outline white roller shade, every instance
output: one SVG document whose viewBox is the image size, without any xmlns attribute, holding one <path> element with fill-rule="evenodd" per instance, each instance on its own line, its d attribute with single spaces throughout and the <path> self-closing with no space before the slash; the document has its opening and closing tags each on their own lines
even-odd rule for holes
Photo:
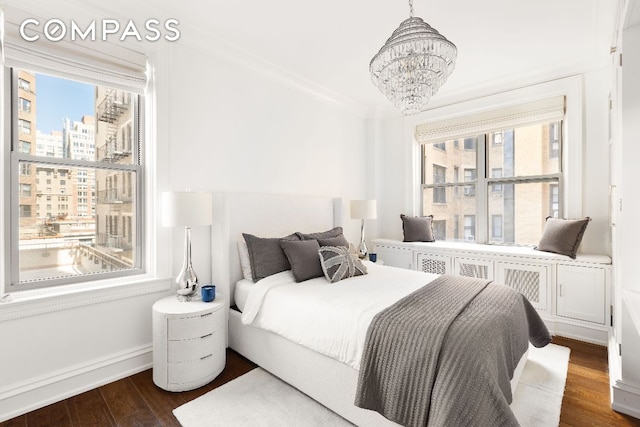
<svg viewBox="0 0 640 427">
<path fill-rule="evenodd" d="M 564 117 L 565 109 L 565 96 L 556 97 L 539 100 L 509 107 L 486 111 L 480 113 L 417 125 L 415 131 L 415 139 L 421 143 L 432 143 L 482 134 L 501 130 L 547 122 L 561 121 Z"/>
<path fill-rule="evenodd" d="M 122 89 L 143 94 L 147 80 L 147 61 L 145 55 L 124 47 L 124 43 L 104 41 L 99 38 L 82 40 L 78 38 L 72 42 L 68 37 L 56 42 L 48 40 L 42 32 L 47 20 L 14 8 L 2 6 L 2 14 L 1 49 L 3 64 L 7 66 L 36 71 L 67 78 L 80 79 L 95 84 Z M 25 41 L 20 34 L 20 26 L 24 20 L 32 18 L 37 19 L 40 24 L 28 26 L 29 35 L 40 35 L 37 41 Z M 96 34 L 100 34 L 97 28 Z"/>
</svg>

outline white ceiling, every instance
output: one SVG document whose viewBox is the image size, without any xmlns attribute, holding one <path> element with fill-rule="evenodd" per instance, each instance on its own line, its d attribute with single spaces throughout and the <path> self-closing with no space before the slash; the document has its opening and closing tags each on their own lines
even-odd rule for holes
<svg viewBox="0 0 640 427">
<path fill-rule="evenodd" d="M 287 0 L 204 1 L 146 0 L 135 2 L 128 0 L 113 0 L 109 2 L 67 0 L 73 4 L 95 3 L 97 7 L 127 16 L 152 15 L 156 12 L 179 19 L 182 32 L 188 32 L 190 28 L 212 38 L 212 43 L 224 43 L 249 53 L 303 81 L 309 82 L 352 102 L 368 114 L 387 114 L 394 109 L 370 81 L 368 69 L 369 61 L 400 23 L 409 16 L 408 2 L 404 0 L 331 0 L 313 1 Z M 420 17 L 458 46 L 458 58 L 455 71 L 431 102 L 435 104 L 489 90 L 495 90 L 526 85 L 607 66 L 619 0 L 456 0 L 414 0 L 415 15 Z"/>
<path fill-rule="evenodd" d="M 522 85 L 608 65 L 617 3 L 611 0 L 539 0 L 535 1 L 509 0 L 414 0 L 415 15 L 420 17 L 458 46 L 458 58 L 455 71 L 433 100 L 455 96 L 489 86 Z M 278 66 L 344 96 L 365 107 L 368 112 L 387 112 L 393 107 L 371 82 L 368 70 L 369 61 L 400 23 L 409 16 L 408 2 L 401 0 L 328 0 L 309 2 L 292 0 L 211 1 L 204 8 L 210 13 L 203 13 L 203 8 L 193 8 L 185 19 L 193 20 L 211 34 L 249 51 Z"/>
</svg>

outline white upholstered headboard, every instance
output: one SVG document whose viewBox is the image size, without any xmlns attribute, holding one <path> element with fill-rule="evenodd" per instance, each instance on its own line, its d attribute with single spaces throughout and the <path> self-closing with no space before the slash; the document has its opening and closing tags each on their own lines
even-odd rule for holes
<svg viewBox="0 0 640 427">
<path fill-rule="evenodd" d="M 329 197 L 250 193 L 213 193 L 212 256 L 212 279 L 217 288 L 229 300 L 230 306 L 234 305 L 234 292 L 235 284 L 242 276 L 237 246 L 237 242 L 243 232 L 253 234 L 260 237 L 280 237 L 298 231 L 307 233 L 327 230 L 333 227 L 342 225 L 342 199 Z"/>
</svg>

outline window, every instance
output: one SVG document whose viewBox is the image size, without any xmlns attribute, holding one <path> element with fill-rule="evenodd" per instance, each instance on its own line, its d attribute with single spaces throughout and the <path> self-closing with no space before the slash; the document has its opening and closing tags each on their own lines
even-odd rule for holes
<svg viewBox="0 0 640 427">
<path fill-rule="evenodd" d="M 502 168 L 492 168 L 491 171 L 491 177 L 494 178 L 500 178 L 503 176 L 502 173 Z M 500 184 L 493 184 L 492 183 L 491 188 L 492 193 L 497 193 L 502 192 L 502 185 Z"/>
<path fill-rule="evenodd" d="M 20 140 L 22 141 L 19 141 L 19 150 L 21 153 L 25 153 L 27 154 L 31 153 L 31 149 L 32 145 L 30 142 L 24 141 Z"/>
<path fill-rule="evenodd" d="M 31 153 L 31 142 L 17 140 L 11 155 L 17 166 L 14 172 L 20 181 L 19 190 L 21 199 L 19 211 L 20 221 L 11 222 L 17 247 L 12 252 L 12 284 L 19 290 L 138 273 L 142 271 L 142 256 L 140 224 L 141 208 L 138 185 L 142 171 L 140 151 L 143 142 L 139 137 L 141 97 L 134 94 L 132 101 L 124 104 L 118 100 L 132 98 L 132 92 L 99 84 L 68 80 L 55 76 L 22 69 L 11 69 L 15 84 L 21 87 L 27 81 L 36 82 L 39 89 L 31 102 L 19 97 L 13 112 L 13 122 L 24 135 L 33 133 L 31 121 L 19 117 L 38 105 L 38 124 L 48 113 L 50 122 L 62 124 L 53 130 L 65 136 L 70 146 L 75 146 L 82 139 L 78 149 L 53 155 L 53 150 L 40 150 L 36 153 Z M 74 95 L 52 99 L 44 97 L 54 89 L 69 88 L 72 85 Z M 86 109 L 77 117 L 57 117 L 73 103 Z M 129 185 L 126 194 L 119 188 L 108 189 L 107 179 L 116 183 L 126 181 Z M 46 230 L 47 242 L 46 249 L 34 238 L 41 235 Z M 124 141 L 119 130 L 124 127 L 133 129 L 125 135 L 132 141 Z M 125 234 L 119 224 L 126 217 L 131 219 Z M 79 196 L 90 187 L 96 189 L 91 198 Z M 43 218 L 33 217 L 31 212 L 46 212 Z M 48 179 L 36 182 L 35 176 L 45 175 Z M 126 144 L 132 148 L 127 151 L 119 149 Z M 100 228 L 99 224 L 109 224 L 109 229 Z M 109 218 L 109 222 L 101 221 L 100 217 Z M 65 203 L 70 196 L 74 203 Z M 35 195 L 28 203 L 24 199 Z M 43 129 L 48 135 L 52 129 Z M 50 103 L 54 108 L 45 108 Z"/>
<path fill-rule="evenodd" d="M 441 166 L 435 165 L 434 163 L 433 168 L 433 179 L 434 183 L 440 184 L 446 182 L 446 168 Z M 433 203 L 437 203 L 444 204 L 446 203 L 446 193 L 445 188 L 439 187 L 434 190 L 433 195 Z"/>
<path fill-rule="evenodd" d="M 19 89 L 29 92 L 31 91 L 31 87 L 30 82 L 24 79 L 20 78 L 19 79 L 19 83 L 18 85 Z"/>
<path fill-rule="evenodd" d="M 443 151 L 446 151 L 446 143 L 442 142 L 444 143 L 435 143 L 433 144 L 434 148 L 436 148 Z"/>
<path fill-rule="evenodd" d="M 444 239 L 446 235 L 446 220 L 436 220 L 432 222 L 434 234 L 435 239 L 438 240 L 445 240 Z"/>
<path fill-rule="evenodd" d="M 19 205 L 19 216 L 21 219 L 24 218 L 31 218 L 32 214 L 31 215 L 31 210 L 32 206 L 30 205 Z"/>
<path fill-rule="evenodd" d="M 31 184 L 20 184 L 20 197 L 31 197 Z"/>
<path fill-rule="evenodd" d="M 502 145 L 503 133 L 501 132 L 494 132 L 492 135 L 492 144 L 495 145 Z"/>
<path fill-rule="evenodd" d="M 475 216 L 471 215 L 465 215 L 464 220 L 464 240 L 471 242 L 475 241 L 476 228 L 475 225 Z"/>
<path fill-rule="evenodd" d="M 20 106 L 20 111 L 27 113 L 30 113 L 31 111 L 31 101 L 28 100 L 24 98 L 20 98 L 19 102 L 20 102 L 19 108 Z"/>
<path fill-rule="evenodd" d="M 558 159 L 560 150 L 560 123 L 552 123 L 549 127 L 549 159 Z"/>
<path fill-rule="evenodd" d="M 491 220 L 491 236 L 493 241 L 501 241 L 503 236 L 502 231 L 503 224 L 502 221 L 502 215 L 492 215 Z"/>
<path fill-rule="evenodd" d="M 549 216 L 555 218 L 559 218 L 559 186 L 556 184 L 550 184 L 549 189 L 550 200 L 549 201 Z"/>
<path fill-rule="evenodd" d="M 520 245 L 534 245 L 538 243 L 547 215 L 561 217 L 562 149 L 562 120 L 564 113 L 564 96 L 547 100 L 535 101 L 527 105 L 534 116 L 538 111 L 546 111 L 542 119 L 528 117 L 524 123 L 508 121 L 515 115 L 506 110 L 499 112 L 508 118 L 502 129 L 495 129 L 495 123 L 500 121 L 487 118 L 487 112 L 481 117 L 470 117 L 468 122 L 482 130 L 480 125 L 486 121 L 487 131 L 463 138 L 463 150 L 452 150 L 445 152 L 433 149 L 432 144 L 459 140 L 461 136 L 446 133 L 452 130 L 468 135 L 469 131 L 459 117 L 451 122 L 443 121 L 418 125 L 416 129 L 416 139 L 422 143 L 422 163 L 423 168 L 437 160 L 440 170 L 452 168 L 453 172 L 450 177 L 433 167 L 433 174 L 422 172 L 422 215 L 434 215 L 434 222 L 453 219 L 454 226 L 445 231 L 445 240 L 457 240 Z M 455 217 L 462 217 L 462 231 L 455 224 Z M 462 183 L 457 176 L 462 173 Z"/>
<path fill-rule="evenodd" d="M 31 121 L 20 119 L 18 121 L 18 128 L 20 133 L 27 134 L 31 134 Z"/>
</svg>

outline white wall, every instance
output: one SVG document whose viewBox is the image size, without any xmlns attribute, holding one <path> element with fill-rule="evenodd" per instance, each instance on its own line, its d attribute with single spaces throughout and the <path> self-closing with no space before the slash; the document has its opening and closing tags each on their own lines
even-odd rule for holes
<svg viewBox="0 0 640 427">
<path fill-rule="evenodd" d="M 608 227 L 608 187 L 609 183 L 607 114 L 609 86 L 608 69 L 590 71 L 582 75 L 584 84 L 583 93 L 583 114 L 582 141 L 570 140 L 566 144 L 581 144 L 583 148 L 582 157 L 582 206 L 574 207 L 570 210 L 592 218 L 583 239 L 580 251 L 601 254 L 611 254 L 610 235 Z M 416 183 L 419 178 L 415 156 L 419 156 L 419 151 L 412 143 L 412 119 L 401 119 L 384 120 L 378 133 L 380 141 L 378 155 L 383 160 L 379 175 L 377 194 L 378 199 L 384 201 L 384 206 L 380 212 L 376 230 L 381 237 L 402 239 L 402 229 L 399 213 L 419 214 L 419 207 L 415 200 Z M 493 88 L 493 93 L 501 93 L 511 88 Z M 446 105 L 457 105 L 441 102 Z"/>
<path fill-rule="evenodd" d="M 366 168 L 365 161 L 366 124 L 365 120 L 266 77 L 255 71 L 226 62 L 221 58 L 202 49 L 188 47 L 186 43 L 172 45 L 170 63 L 190 65 L 171 68 L 171 81 L 168 91 L 170 125 L 169 136 L 169 155 L 171 159 L 168 172 L 173 190 L 182 190 L 188 187 L 199 190 L 324 195 L 342 197 L 346 200 L 365 197 Z M 194 228 L 192 245 L 195 270 L 203 280 L 210 281 L 211 274 L 209 230 Z M 346 202 L 343 223 L 347 238 L 352 242 L 358 242 L 359 222 L 350 220 Z M 183 230 L 174 232 L 174 249 L 181 254 Z M 181 256 L 174 256 L 174 272 L 181 266 Z"/>
<path fill-rule="evenodd" d="M 152 48 L 158 67 L 156 78 L 158 130 L 156 139 L 147 142 L 160 158 L 156 199 L 164 191 L 173 190 L 238 191 L 341 196 L 347 200 L 365 197 L 366 165 L 365 158 L 366 120 L 343 106 L 323 100 L 298 85 L 290 85 L 280 76 L 264 72 L 260 65 L 245 61 L 237 62 L 217 52 L 215 42 L 194 38 L 184 27 L 181 42 Z M 36 314 L 0 322 L 0 421 L 118 378 L 149 367 L 151 362 L 151 305 L 164 294 L 158 292 L 42 314 Z M 211 281 L 210 229 L 200 227 L 193 230 L 194 267 L 203 282 Z M 183 231 L 159 229 L 160 235 L 174 237 L 166 256 L 172 265 L 172 277 L 181 265 Z M 359 223 L 349 219 L 346 211 L 343 220 L 347 237 L 354 242 L 359 238 Z M 56 16 L 73 16 L 74 10 L 57 10 Z"/>
</svg>

